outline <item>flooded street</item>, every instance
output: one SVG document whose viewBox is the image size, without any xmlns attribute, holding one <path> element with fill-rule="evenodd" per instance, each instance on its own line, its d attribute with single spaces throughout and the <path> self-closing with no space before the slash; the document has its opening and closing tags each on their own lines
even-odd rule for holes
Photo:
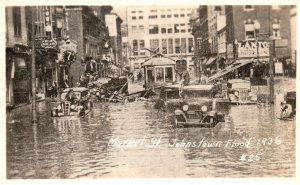
<svg viewBox="0 0 300 185">
<path fill-rule="evenodd" d="M 167 114 L 153 109 L 154 103 L 143 101 L 124 104 L 104 103 L 95 103 L 92 111 L 84 117 L 78 117 L 50 118 L 50 110 L 51 102 L 45 101 L 38 104 L 38 113 L 39 120 L 37 124 L 32 124 L 30 120 L 30 105 L 21 107 L 7 113 L 7 178 L 89 178 L 112 177 L 291 177 L 295 175 L 295 121 L 283 121 L 276 118 L 279 107 L 275 105 L 253 105 L 233 106 L 229 107 L 226 123 L 220 123 L 214 128 L 174 128 Z M 209 147 L 208 143 L 220 142 L 216 145 Z M 248 140 L 248 145 L 238 145 L 238 143 L 247 143 Z"/>
</svg>

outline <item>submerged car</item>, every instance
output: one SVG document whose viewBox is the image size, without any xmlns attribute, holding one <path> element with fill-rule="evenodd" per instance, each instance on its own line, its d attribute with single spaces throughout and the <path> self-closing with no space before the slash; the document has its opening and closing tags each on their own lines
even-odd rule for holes
<svg viewBox="0 0 300 185">
<path fill-rule="evenodd" d="M 246 80 L 238 79 L 233 79 L 228 81 L 227 86 L 228 90 L 227 91 L 227 95 L 230 102 L 230 103 L 235 104 L 256 104 L 257 102 L 257 95 L 253 92 L 251 90 L 251 85 L 250 81 Z"/>
<path fill-rule="evenodd" d="M 166 107 L 166 111 L 170 112 L 171 111 L 173 112 L 174 126 L 177 127 L 213 127 L 220 122 L 224 122 L 224 114 L 217 110 L 218 103 L 217 105 L 218 98 L 214 98 L 215 90 L 214 85 L 208 84 L 204 85 L 189 85 L 181 87 L 182 86 L 176 85 L 170 86 L 163 89 L 160 95 L 161 97 L 161 102 L 165 102 L 162 105 Z"/>
<path fill-rule="evenodd" d="M 84 87 L 76 87 L 72 88 L 68 88 L 63 91 L 61 95 L 61 101 L 53 108 L 51 112 L 51 116 L 55 117 L 66 116 L 82 116 L 88 113 L 92 107 L 92 103 L 90 99 L 90 96 L 89 89 Z"/>
<path fill-rule="evenodd" d="M 296 90 L 290 90 L 286 92 L 285 99 L 282 103 L 281 101 L 281 106 L 280 119 L 285 120 L 293 120 L 295 118 L 296 114 Z"/>
</svg>

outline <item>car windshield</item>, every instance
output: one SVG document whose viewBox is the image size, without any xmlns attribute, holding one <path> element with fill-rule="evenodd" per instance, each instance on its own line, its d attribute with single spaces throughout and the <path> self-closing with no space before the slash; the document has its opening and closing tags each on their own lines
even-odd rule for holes
<svg viewBox="0 0 300 185">
<path fill-rule="evenodd" d="M 183 94 L 185 98 L 210 98 L 211 96 L 211 91 L 203 90 L 191 90 L 187 91 L 184 91 Z"/>
<path fill-rule="evenodd" d="M 80 92 L 74 92 L 74 96 L 75 96 L 77 100 L 80 99 Z M 64 100 L 66 98 L 67 92 L 65 92 L 61 94 L 61 99 Z"/>
</svg>

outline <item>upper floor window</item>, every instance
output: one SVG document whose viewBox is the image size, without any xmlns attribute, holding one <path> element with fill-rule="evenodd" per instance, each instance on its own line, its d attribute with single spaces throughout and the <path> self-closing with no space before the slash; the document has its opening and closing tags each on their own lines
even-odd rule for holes
<svg viewBox="0 0 300 185">
<path fill-rule="evenodd" d="M 143 16 L 139 16 L 139 19 L 143 19 Z"/>
<path fill-rule="evenodd" d="M 180 14 L 180 17 L 185 17 L 185 14 Z"/>
<path fill-rule="evenodd" d="M 21 37 L 21 8 L 19 7 L 13 7 L 13 20 L 14 32 L 14 36 L 17 37 Z"/>
<path fill-rule="evenodd" d="M 172 16 L 173 15 L 169 14 L 168 13 L 167 18 L 171 18 Z"/>
<path fill-rule="evenodd" d="M 244 7 L 244 11 L 253 11 L 254 10 L 254 6 L 252 5 L 245 5 Z"/>
<path fill-rule="evenodd" d="M 131 13 L 136 13 L 136 11 L 131 11 Z"/>
<path fill-rule="evenodd" d="M 161 18 L 165 18 L 167 16 L 165 15 L 161 15 Z"/>
<path fill-rule="evenodd" d="M 149 15 L 149 19 L 157 19 L 157 15 Z"/>
<path fill-rule="evenodd" d="M 144 12 L 140 10 L 140 11 L 137 12 L 142 13 Z"/>
<path fill-rule="evenodd" d="M 276 19 L 273 21 L 272 28 L 273 34 L 273 38 L 275 39 L 281 39 L 280 32 L 280 20 Z"/>
<path fill-rule="evenodd" d="M 174 14 L 174 17 L 177 18 L 178 16 L 178 14 Z"/>
<path fill-rule="evenodd" d="M 150 25 L 149 28 L 149 34 L 158 34 L 159 31 L 158 26 L 159 25 Z"/>
<path fill-rule="evenodd" d="M 132 16 L 132 20 L 136 20 L 136 16 Z"/>
<path fill-rule="evenodd" d="M 156 12 L 157 12 L 157 10 L 150 10 L 150 12 L 153 12 L 151 13 Z"/>
</svg>

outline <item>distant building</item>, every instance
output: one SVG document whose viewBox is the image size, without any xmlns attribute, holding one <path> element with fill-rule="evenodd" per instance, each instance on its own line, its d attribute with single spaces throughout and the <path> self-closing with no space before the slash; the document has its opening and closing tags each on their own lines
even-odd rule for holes
<svg viewBox="0 0 300 185">
<path fill-rule="evenodd" d="M 105 15 L 105 21 L 106 25 L 108 28 L 110 40 L 112 51 L 113 56 L 111 56 L 112 60 L 113 63 L 118 66 L 122 68 L 124 66 L 124 62 L 122 59 L 122 40 L 121 29 L 121 25 L 123 21 L 118 15 L 114 13 L 110 13 Z"/>
<path fill-rule="evenodd" d="M 295 65 L 296 64 L 297 56 L 297 47 L 296 43 L 297 39 L 297 29 L 296 31 L 297 25 L 297 8 L 295 5 L 291 7 L 290 13 L 290 17 L 291 33 L 291 51 L 292 61 Z"/>
<path fill-rule="evenodd" d="M 194 64 L 192 60 L 193 54 L 194 39 L 191 33 L 189 20 L 192 11 L 196 7 L 188 6 L 181 7 L 179 6 L 136 6 L 127 8 L 127 17 L 129 52 L 129 58 L 131 62 L 131 70 L 140 70 L 142 63 L 153 54 L 143 48 L 146 48 L 159 53 L 160 52 L 166 56 L 170 57 L 176 60 L 182 59 L 186 60 L 189 66 L 193 66 Z"/>
</svg>

